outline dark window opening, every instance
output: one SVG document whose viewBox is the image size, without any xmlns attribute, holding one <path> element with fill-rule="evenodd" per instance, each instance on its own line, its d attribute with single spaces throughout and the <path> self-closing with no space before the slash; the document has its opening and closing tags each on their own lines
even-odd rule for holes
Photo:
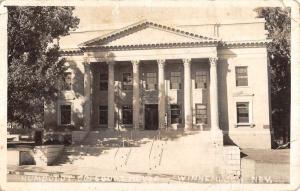
<svg viewBox="0 0 300 191">
<path fill-rule="evenodd" d="M 71 124 L 71 105 L 60 105 L 60 111 L 61 125 L 67 125 Z"/>
<path fill-rule="evenodd" d="M 181 121 L 181 109 L 180 105 L 175 104 L 171 104 L 173 105 L 170 105 L 171 113 L 171 124 L 174 124 L 181 123 L 182 119 Z"/>
<path fill-rule="evenodd" d="M 99 106 L 99 123 L 100 125 L 104 124 L 108 124 L 108 106 Z"/>
<path fill-rule="evenodd" d="M 196 124 L 208 124 L 207 108 L 207 105 L 205 104 L 197 104 L 196 103 L 195 108 Z"/>
<path fill-rule="evenodd" d="M 122 123 L 125 124 L 132 124 L 132 120 L 133 116 L 132 111 L 132 106 L 130 105 L 125 105 L 127 106 L 123 106 L 122 109 Z"/>
<path fill-rule="evenodd" d="M 65 91 L 70 91 L 72 88 L 72 76 L 71 72 L 67 72 L 63 78 L 62 85 L 62 90 Z"/>
<path fill-rule="evenodd" d="M 101 73 L 100 75 L 99 86 L 100 90 L 105 91 L 108 89 L 108 74 L 106 73 Z"/>
<path fill-rule="evenodd" d="M 130 73 L 123 73 L 123 81 L 122 79 L 123 84 L 122 86 L 123 90 L 131 90 L 133 89 L 132 74 Z"/>
</svg>

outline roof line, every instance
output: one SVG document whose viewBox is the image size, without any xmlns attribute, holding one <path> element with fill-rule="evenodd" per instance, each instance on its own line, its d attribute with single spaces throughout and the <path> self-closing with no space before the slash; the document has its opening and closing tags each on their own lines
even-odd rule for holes
<svg viewBox="0 0 300 191">
<path fill-rule="evenodd" d="M 189 32 L 184 31 L 180 29 L 159 24 L 151 21 L 146 20 L 142 20 L 140 21 L 135 23 L 131 25 L 129 25 L 120 29 L 115 30 L 111 32 L 96 38 L 90 40 L 85 42 L 78 45 L 80 47 L 86 46 L 91 43 L 106 39 L 119 34 L 126 31 L 139 26 L 142 25 L 144 25 L 148 27 L 153 27 L 163 29 L 169 31 L 167 32 L 172 32 L 178 34 L 190 37 L 190 38 L 199 39 L 203 40 L 203 38 L 206 40 L 220 40 L 220 39 L 204 36 Z"/>
</svg>

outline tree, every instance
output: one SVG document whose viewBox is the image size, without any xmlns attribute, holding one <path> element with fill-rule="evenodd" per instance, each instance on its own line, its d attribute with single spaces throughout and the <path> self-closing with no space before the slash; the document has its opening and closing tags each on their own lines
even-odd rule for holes
<svg viewBox="0 0 300 191">
<path fill-rule="evenodd" d="M 265 18 L 266 22 L 266 28 L 269 33 L 269 37 L 272 41 L 268 46 L 268 51 L 270 62 L 271 93 L 272 117 L 272 123 L 274 128 L 274 132 L 276 137 L 282 137 L 284 140 L 284 142 L 288 142 L 290 133 L 290 66 L 290 49 L 291 25 L 290 8 L 271 7 L 273 8 L 260 8 L 256 9 L 259 17 Z"/>
<path fill-rule="evenodd" d="M 59 44 L 54 42 L 61 36 L 68 35 L 70 30 L 75 29 L 79 23 L 79 19 L 73 15 L 73 7 L 14 7 L 8 7 L 8 124 L 26 127 L 31 127 L 35 125 L 41 126 L 43 121 L 44 104 L 56 98 L 57 94 L 57 80 L 63 76 L 67 68 L 64 66 L 65 60 L 59 57 Z"/>
</svg>

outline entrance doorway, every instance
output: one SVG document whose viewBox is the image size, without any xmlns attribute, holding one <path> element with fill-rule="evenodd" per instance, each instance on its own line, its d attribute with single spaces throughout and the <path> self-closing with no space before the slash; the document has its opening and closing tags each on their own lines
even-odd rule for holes
<svg viewBox="0 0 300 191">
<path fill-rule="evenodd" d="M 145 130 L 157 130 L 158 128 L 158 105 L 156 104 L 146 104 L 145 107 Z"/>
</svg>

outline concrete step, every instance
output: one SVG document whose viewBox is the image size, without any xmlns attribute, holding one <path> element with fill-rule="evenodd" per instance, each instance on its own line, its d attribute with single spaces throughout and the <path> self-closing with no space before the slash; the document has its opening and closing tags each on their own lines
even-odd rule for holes
<svg viewBox="0 0 300 191">
<path fill-rule="evenodd" d="M 213 142 L 210 138 L 210 131 L 192 131 L 176 130 L 168 131 L 164 130 L 158 131 L 150 131 L 134 130 L 121 132 L 117 131 L 107 130 L 105 131 L 91 131 L 82 144 L 87 145 L 107 146 L 112 147 L 116 147 L 120 146 L 124 144 L 128 146 L 131 144 L 142 144 L 154 140 L 152 139 L 171 140 L 176 141 L 180 139 L 185 139 L 189 140 L 191 136 L 197 136 L 197 141 L 202 142 Z"/>
<path fill-rule="evenodd" d="M 139 173 L 154 173 L 180 175 L 211 175 L 215 173 L 215 164 L 220 165 L 222 161 L 222 152 L 215 147 L 211 138 L 211 133 L 203 131 L 181 131 L 177 132 L 171 131 L 164 131 L 160 132 L 154 131 L 140 131 L 136 132 L 91 132 L 83 145 L 73 146 L 65 148 L 65 154 L 69 160 L 64 164 L 78 165 L 82 167 L 95 167 L 103 169 L 122 172 Z M 101 144 L 97 144 L 93 145 L 95 140 L 101 140 Z"/>
</svg>

